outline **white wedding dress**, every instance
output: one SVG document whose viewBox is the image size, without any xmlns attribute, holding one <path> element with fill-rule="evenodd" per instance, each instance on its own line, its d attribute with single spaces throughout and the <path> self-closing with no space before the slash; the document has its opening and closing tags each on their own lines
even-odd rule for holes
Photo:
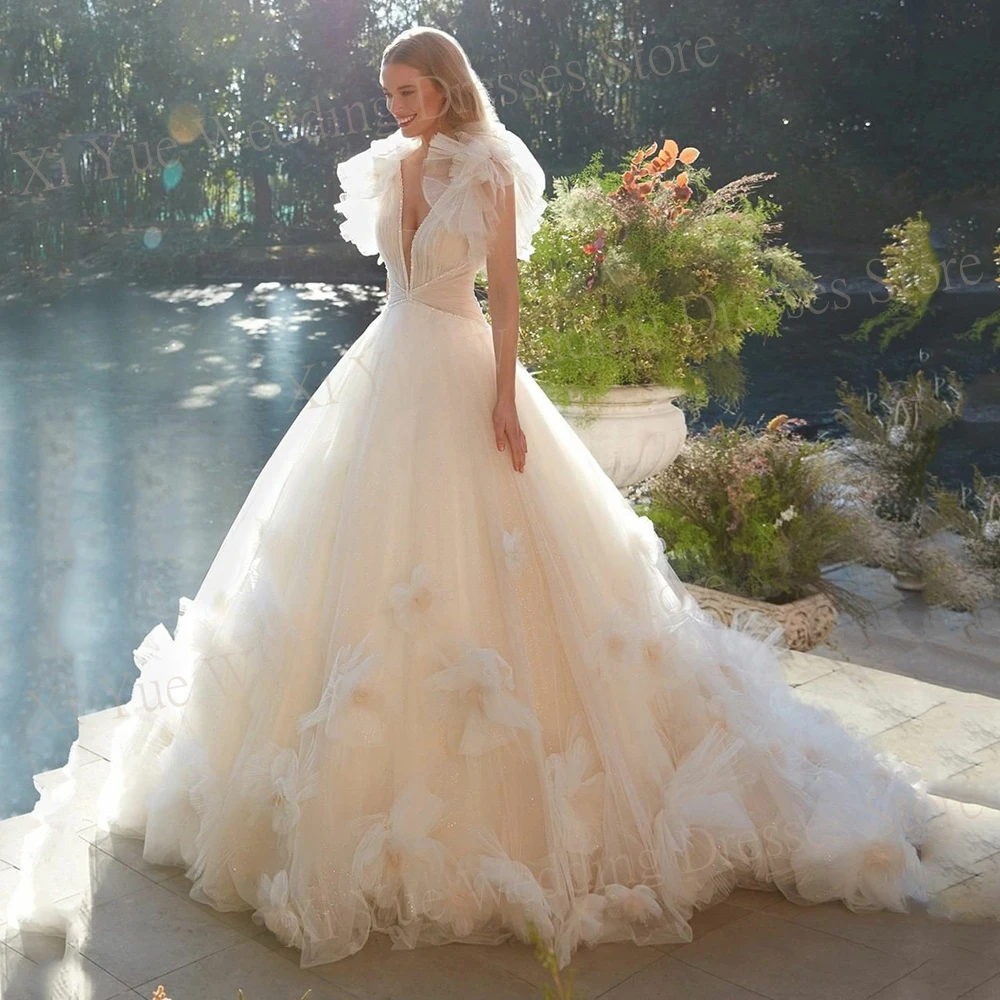
<svg viewBox="0 0 1000 1000">
<path fill-rule="evenodd" d="M 362 948 L 371 931 L 386 931 L 398 947 L 458 941 L 498 943 L 536 927 L 566 964 L 576 946 L 623 940 L 653 943 L 690 941 L 692 912 L 722 900 L 735 886 L 776 890 L 800 904 L 839 899 L 853 910 L 909 910 L 910 900 L 927 901 L 926 871 L 916 852 L 931 812 L 920 776 L 892 756 L 878 755 L 830 714 L 797 701 L 783 679 L 776 636 L 720 626 L 702 611 L 668 564 L 650 521 L 637 515 L 519 361 L 515 400 L 529 449 L 523 474 L 494 443 L 495 362 L 492 335 L 472 289 L 495 221 L 490 195 L 505 180 L 515 183 L 518 257 L 529 257 L 543 208 L 544 173 L 521 139 L 495 124 L 482 132 L 433 136 L 424 166 L 423 195 L 432 208 L 413 239 L 409 275 L 403 253 L 401 161 L 420 141 L 395 133 L 341 164 L 343 235 L 387 266 L 391 289 L 386 305 L 307 402 L 263 468 L 193 599 L 182 598 L 175 634 L 158 624 L 134 653 L 140 673 L 114 736 L 111 771 L 101 796 L 100 828 L 144 839 L 146 861 L 185 867 L 193 898 L 222 910 L 249 910 L 309 965 L 340 959 Z M 76 836 L 72 759 L 62 785 L 46 784 L 10 920 L 59 934 L 80 915 L 78 904 L 46 876 L 63 838 Z"/>
</svg>

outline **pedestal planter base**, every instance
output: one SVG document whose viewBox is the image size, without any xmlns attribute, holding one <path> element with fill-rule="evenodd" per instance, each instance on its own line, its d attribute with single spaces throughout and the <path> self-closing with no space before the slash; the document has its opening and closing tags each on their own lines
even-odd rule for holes
<svg viewBox="0 0 1000 1000">
<path fill-rule="evenodd" d="M 837 620 L 838 614 L 836 606 L 828 596 L 819 592 L 786 604 L 773 604 L 691 584 L 684 584 L 702 608 L 728 627 L 734 614 L 755 611 L 762 613 L 784 629 L 788 648 L 804 652 L 824 642 L 829 636 Z"/>
<path fill-rule="evenodd" d="M 620 385 L 611 387 L 600 400 L 587 404 L 556 404 L 559 410 L 594 456 L 602 468 L 620 490 L 667 468 L 681 450 L 687 434 L 685 413 L 672 401 L 682 394 L 682 390 L 658 385 Z"/>
<path fill-rule="evenodd" d="M 891 578 L 893 585 L 899 589 L 906 591 L 922 591 L 925 587 L 925 582 L 923 578 L 920 574 L 909 573 L 905 571 L 898 571 L 892 574 Z"/>
</svg>

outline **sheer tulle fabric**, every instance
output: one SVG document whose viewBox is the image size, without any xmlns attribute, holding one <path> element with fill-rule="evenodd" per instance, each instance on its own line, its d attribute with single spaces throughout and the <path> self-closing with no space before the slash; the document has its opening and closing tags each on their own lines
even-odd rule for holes
<svg viewBox="0 0 1000 1000">
<path fill-rule="evenodd" d="M 840 898 L 853 910 L 907 909 L 911 899 L 927 899 L 923 867 L 916 854 L 930 810 L 917 774 L 893 758 L 877 755 L 830 714 L 799 702 L 783 682 L 777 633 L 722 628 L 700 610 L 670 567 L 649 520 L 637 516 L 522 364 L 516 366 L 516 399 L 530 454 L 520 475 L 492 440 L 495 365 L 490 327 L 467 308 L 480 252 L 441 219 L 470 220 L 485 205 L 471 191 L 487 176 L 533 191 L 537 175 L 487 140 L 483 146 L 439 143 L 466 192 L 438 191 L 435 216 L 413 249 L 413 281 L 406 282 L 399 231 L 398 145 L 390 139 L 341 166 L 350 238 L 383 254 L 396 295 L 346 353 L 293 423 L 262 470 L 193 599 L 182 598 L 175 633 L 158 624 L 135 651 L 140 676 L 114 738 L 111 775 L 101 800 L 101 827 L 143 839 L 146 861 L 184 866 L 193 898 L 223 910 L 248 910 L 312 966 L 360 950 L 371 931 L 385 931 L 399 947 L 459 940 L 495 944 L 537 927 L 566 964 L 575 947 L 609 941 L 660 943 L 690 940 L 693 910 L 719 901 L 735 886 L 776 889 L 800 904 Z M 9 915 L 15 922 L 60 934 L 80 914 L 47 875 L 73 831 L 74 760 L 63 785 L 46 787 L 35 813 L 44 821 L 25 852 L 25 874 Z M 529 242 L 538 222 L 519 217 L 519 238 Z"/>
<path fill-rule="evenodd" d="M 502 203 L 508 185 L 513 185 L 516 220 L 516 252 L 519 259 L 529 259 L 533 250 L 532 240 L 539 228 L 544 207 L 545 174 L 525 142 L 498 122 L 490 126 L 470 127 L 452 137 L 439 131 L 430 139 L 423 165 L 422 193 L 431 213 L 421 226 L 463 235 L 469 258 L 479 266 L 485 263 L 498 222 L 497 202 Z M 379 262 L 384 263 L 377 226 L 380 207 L 392 196 L 398 178 L 400 161 L 419 149 L 420 137 L 405 137 L 399 130 L 388 137 L 371 142 L 370 147 L 338 165 L 337 170 L 343 191 L 335 208 L 346 217 L 340 228 L 341 235 L 366 255 L 380 253 Z"/>
</svg>

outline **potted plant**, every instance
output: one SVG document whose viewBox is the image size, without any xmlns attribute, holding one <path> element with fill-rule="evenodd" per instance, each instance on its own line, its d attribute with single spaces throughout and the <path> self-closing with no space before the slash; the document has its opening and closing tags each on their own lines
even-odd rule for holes
<svg viewBox="0 0 1000 1000">
<path fill-rule="evenodd" d="M 981 603 L 1000 599 L 1000 476 L 985 476 L 978 466 L 973 466 L 973 483 L 971 487 L 963 485 L 960 490 L 948 490 L 933 477 L 929 487 L 930 501 L 925 505 L 924 520 L 930 527 L 952 533 L 958 544 L 957 549 L 943 541 L 931 550 L 931 569 L 924 587 L 924 600 L 929 604 L 943 604 L 955 610 L 977 612 Z"/>
<path fill-rule="evenodd" d="M 967 580 L 968 591 L 967 598 L 962 602 L 964 610 L 976 610 L 980 602 L 1000 599 L 1000 476 L 985 476 L 978 466 L 973 466 L 973 484 L 971 488 L 963 485 L 960 491 L 949 490 L 935 483 L 931 487 L 932 503 L 941 525 L 956 532 L 968 564 L 962 576 Z"/>
<path fill-rule="evenodd" d="M 903 590 L 924 590 L 930 577 L 934 577 L 935 601 L 950 603 L 948 578 L 954 567 L 936 537 L 944 525 L 930 500 L 934 478 L 927 471 L 938 450 L 941 429 L 961 416 L 965 390 L 955 372 L 929 381 L 920 370 L 903 380 L 891 383 L 880 371 L 878 392 L 856 393 L 839 378 L 838 395 L 842 404 L 834 416 L 847 428 L 851 443 L 843 450 L 844 468 L 855 489 L 854 513 L 858 519 L 857 534 L 863 550 L 860 559 L 868 565 L 879 565 L 891 572 L 894 584 Z"/>
<path fill-rule="evenodd" d="M 634 153 L 620 172 L 604 172 L 601 152 L 576 176 L 554 179 L 554 192 L 534 241 L 535 253 L 521 268 L 521 358 L 620 488 L 666 468 L 679 451 L 686 434 L 684 409 L 696 414 L 712 395 L 731 405 L 741 398 L 745 382 L 738 356 L 747 333 L 776 336 L 784 309 L 804 306 L 814 298 L 815 282 L 794 251 L 769 241 L 781 225 L 771 221 L 779 206 L 763 199 L 751 204 L 749 191 L 775 174 L 749 174 L 713 192 L 707 188 L 708 168 L 694 168 L 700 150 L 667 139 Z"/>
<path fill-rule="evenodd" d="M 839 502 L 838 488 L 827 463 L 819 460 L 832 445 L 828 440 L 804 441 L 797 429 L 804 421 L 781 414 L 762 430 L 739 423 L 730 429 L 718 423 L 705 434 L 690 437 L 671 466 L 630 492 L 637 511 L 649 517 L 664 543 L 668 561 L 701 605 L 728 626 L 735 615 L 752 610 L 782 625 L 789 648 L 804 651 L 826 640 L 842 608 L 864 620 L 871 617 L 873 605 L 823 577 L 824 564 L 851 559 L 856 551 L 852 520 Z"/>
</svg>

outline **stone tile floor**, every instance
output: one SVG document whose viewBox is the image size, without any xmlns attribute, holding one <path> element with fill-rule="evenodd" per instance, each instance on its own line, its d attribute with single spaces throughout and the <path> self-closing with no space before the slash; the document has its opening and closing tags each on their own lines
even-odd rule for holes
<svg viewBox="0 0 1000 1000">
<path fill-rule="evenodd" d="M 919 598 L 895 591 L 879 571 L 837 570 L 889 612 L 867 637 L 849 622 L 840 622 L 828 645 L 810 654 L 789 653 L 783 658 L 787 677 L 801 698 L 830 708 L 871 742 L 920 767 L 940 808 L 922 855 L 933 873 L 932 902 L 909 913 L 854 914 L 839 902 L 802 908 L 776 893 L 737 890 L 726 901 L 694 915 L 692 943 L 657 947 L 609 945 L 577 951 L 572 964 L 576 999 L 635 1000 L 678 997 L 720 1000 L 1000 1000 L 1000 921 L 986 917 L 1000 908 L 1000 701 L 1000 615 L 987 608 L 981 623 L 969 628 L 969 617 L 919 611 Z M 360 953 L 344 961 L 302 970 L 297 950 L 284 948 L 246 913 L 222 914 L 187 898 L 189 883 L 180 869 L 153 866 L 142 860 L 140 841 L 97 833 L 93 804 L 108 767 L 109 736 L 116 709 L 83 717 L 74 753 L 80 755 L 82 802 L 76 820 L 78 849 L 62 860 L 68 893 L 85 886 L 90 917 L 84 940 L 70 941 L 0 928 L 0 997 L 12 1000 L 148 1000 L 161 982 L 171 1000 L 235 1000 L 241 987 L 247 1000 L 297 1000 L 310 989 L 310 1000 L 482 998 L 541 998 L 547 977 L 526 946 L 513 944 L 493 948 L 463 945 L 392 952 L 386 939 L 375 934 Z M 29 815 L 0 822 L 0 920 L 17 879 L 22 846 L 36 821 Z"/>
<path fill-rule="evenodd" d="M 1000 699 L 1000 602 L 982 607 L 974 614 L 927 607 L 919 593 L 905 592 L 894 587 L 889 574 L 878 569 L 849 565 L 824 573 L 828 579 L 871 601 L 878 613 L 874 621 L 866 630 L 848 616 L 841 615 L 828 642 L 810 652 L 843 661 L 856 662 L 927 681 Z"/>
</svg>

